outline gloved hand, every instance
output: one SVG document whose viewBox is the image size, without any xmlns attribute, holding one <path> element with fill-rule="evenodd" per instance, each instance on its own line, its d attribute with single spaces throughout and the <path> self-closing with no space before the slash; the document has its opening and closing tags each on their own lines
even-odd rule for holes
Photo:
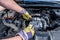
<svg viewBox="0 0 60 40">
<path fill-rule="evenodd" d="M 31 23 L 29 26 L 22 31 L 21 31 L 18 33 L 17 34 L 21 36 L 23 39 L 23 40 L 27 40 L 33 37 L 35 32 L 34 31 L 34 27 L 33 29 Z"/>
<path fill-rule="evenodd" d="M 27 33 L 30 33 L 31 31 L 33 37 L 34 35 L 34 27 L 33 29 L 31 24 L 26 28 L 23 30 Z"/>
<path fill-rule="evenodd" d="M 31 19 L 32 18 L 30 14 L 29 16 L 29 14 L 26 10 L 22 10 L 21 12 L 24 19 L 27 20 Z"/>
</svg>

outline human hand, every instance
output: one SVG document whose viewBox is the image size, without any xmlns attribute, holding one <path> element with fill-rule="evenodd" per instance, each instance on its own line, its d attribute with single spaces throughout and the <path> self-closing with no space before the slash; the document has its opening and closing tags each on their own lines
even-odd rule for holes
<svg viewBox="0 0 60 40">
<path fill-rule="evenodd" d="M 23 13 L 22 15 L 25 20 L 28 20 L 32 18 L 30 14 L 25 10 L 20 11 Z"/>
<path fill-rule="evenodd" d="M 26 28 L 22 31 L 21 31 L 18 33 L 17 34 L 21 36 L 23 40 L 27 40 L 33 37 L 35 32 L 34 29 L 30 23 L 27 28 Z"/>
</svg>

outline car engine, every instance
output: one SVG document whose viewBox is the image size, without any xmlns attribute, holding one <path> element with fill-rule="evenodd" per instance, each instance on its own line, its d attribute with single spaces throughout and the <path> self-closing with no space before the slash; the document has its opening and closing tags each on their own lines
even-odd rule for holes
<svg viewBox="0 0 60 40">
<path fill-rule="evenodd" d="M 6 10 L 1 11 L 0 14 L 0 37 L 1 39 L 6 38 L 14 37 L 16 34 L 18 32 L 22 30 L 27 26 L 30 24 L 32 24 L 34 29 L 35 29 L 35 36 L 29 40 L 60 40 L 60 34 L 59 36 L 60 32 L 60 11 L 59 7 L 55 7 L 54 5 L 54 7 L 48 6 L 43 6 L 38 3 L 33 2 L 35 3 L 31 2 L 33 3 L 20 1 L 18 0 L 19 1 L 16 0 L 17 3 L 23 7 L 29 12 L 32 17 L 32 19 L 27 21 L 24 19 L 23 18 L 20 14 L 14 11 L 5 9 Z M 14 16 L 13 17 L 12 19 L 6 19 L 5 16 L 7 17 L 12 16 L 10 17 Z M 41 2 L 41 4 L 42 4 L 42 3 Z M 35 4 L 37 5 L 34 5 Z M 57 5 L 57 4 L 56 3 L 56 5 Z M 32 7 L 32 5 L 33 5 L 33 6 Z M 39 5 L 40 5 L 40 6 L 39 7 Z"/>
</svg>

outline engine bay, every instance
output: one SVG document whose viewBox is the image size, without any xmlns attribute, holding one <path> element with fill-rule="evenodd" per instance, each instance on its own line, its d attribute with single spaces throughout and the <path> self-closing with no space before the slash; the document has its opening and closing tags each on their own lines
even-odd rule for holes
<svg viewBox="0 0 60 40">
<path fill-rule="evenodd" d="M 17 34 L 16 33 L 22 30 L 27 26 L 29 25 L 27 24 L 32 24 L 35 30 L 35 36 L 29 40 L 60 40 L 59 36 L 60 37 L 59 33 L 60 35 L 60 9 L 49 8 L 45 7 L 47 8 L 42 7 L 44 8 L 38 7 L 40 8 L 36 7 L 25 7 L 25 9 L 29 12 L 32 17 L 32 19 L 28 21 L 27 21 L 24 19 L 23 19 L 21 15 L 18 15 L 20 14 L 16 12 L 11 10 L 7 10 L 7 9 L 3 11 L 0 12 L 0 21 L 1 19 L 0 24 L 0 38 L 8 38 L 13 37 Z M 13 18 L 6 19 L 5 16 L 7 17 L 11 16 Z"/>
</svg>

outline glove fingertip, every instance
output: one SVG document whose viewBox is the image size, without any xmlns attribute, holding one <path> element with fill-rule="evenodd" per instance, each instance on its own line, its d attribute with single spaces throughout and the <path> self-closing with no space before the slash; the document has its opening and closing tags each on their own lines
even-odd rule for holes
<svg viewBox="0 0 60 40">
<path fill-rule="evenodd" d="M 29 24 L 29 27 L 32 28 L 32 26 L 33 25 Z"/>
</svg>

